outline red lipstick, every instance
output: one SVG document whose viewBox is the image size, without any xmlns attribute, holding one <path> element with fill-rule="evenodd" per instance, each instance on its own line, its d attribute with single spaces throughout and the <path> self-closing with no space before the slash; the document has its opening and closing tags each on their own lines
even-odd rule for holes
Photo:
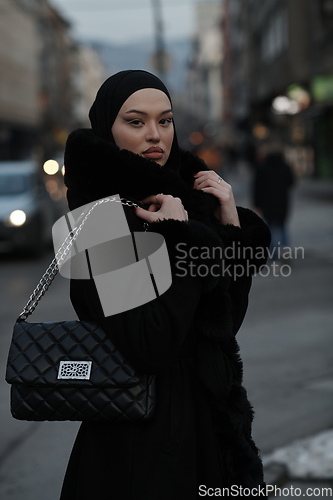
<svg viewBox="0 0 333 500">
<path fill-rule="evenodd" d="M 144 156 L 150 159 L 156 160 L 157 159 L 161 159 L 163 155 L 163 149 L 160 149 L 162 148 L 155 146 L 153 146 L 149 148 L 142 153 Z"/>
</svg>

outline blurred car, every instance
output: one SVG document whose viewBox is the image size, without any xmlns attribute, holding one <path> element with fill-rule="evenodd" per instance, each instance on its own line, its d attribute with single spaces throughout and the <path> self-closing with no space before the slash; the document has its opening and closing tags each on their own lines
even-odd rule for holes
<svg viewBox="0 0 333 500">
<path fill-rule="evenodd" d="M 16 162 L 0 162 L 0 251 L 26 250 L 35 254 L 41 255 L 48 246 L 52 244 L 52 226 L 55 221 L 55 214 L 54 205 L 37 170 L 34 162 L 29 160 Z"/>
</svg>

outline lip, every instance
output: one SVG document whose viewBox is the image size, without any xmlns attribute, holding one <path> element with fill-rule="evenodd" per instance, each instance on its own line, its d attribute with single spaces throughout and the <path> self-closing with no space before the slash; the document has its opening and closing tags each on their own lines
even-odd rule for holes
<svg viewBox="0 0 333 500">
<path fill-rule="evenodd" d="M 150 159 L 154 159 L 154 160 L 163 158 L 162 157 L 164 152 L 163 151 L 160 147 L 150 147 L 142 153 L 144 156 Z"/>
<path fill-rule="evenodd" d="M 143 154 L 158 153 L 162 153 L 163 155 L 163 149 L 162 149 L 159 147 L 151 147 L 149 148 L 143 152 Z"/>
</svg>

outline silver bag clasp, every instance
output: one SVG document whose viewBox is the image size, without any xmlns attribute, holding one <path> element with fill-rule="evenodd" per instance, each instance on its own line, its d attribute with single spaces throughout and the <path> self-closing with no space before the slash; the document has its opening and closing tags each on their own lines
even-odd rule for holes
<svg viewBox="0 0 333 500">
<path fill-rule="evenodd" d="M 87 380 L 91 379 L 90 378 L 91 369 L 92 365 L 92 361 L 61 361 L 60 364 L 57 379 Z"/>
</svg>

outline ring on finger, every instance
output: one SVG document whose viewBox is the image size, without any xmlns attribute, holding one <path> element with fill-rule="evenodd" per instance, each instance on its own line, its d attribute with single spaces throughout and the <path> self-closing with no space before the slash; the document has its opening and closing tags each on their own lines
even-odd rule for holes
<svg viewBox="0 0 333 500">
<path fill-rule="evenodd" d="M 219 176 L 218 184 L 221 182 L 222 178 L 223 177 Z"/>
<path fill-rule="evenodd" d="M 158 203 L 157 196 L 161 195 L 164 193 L 160 193 L 156 195 L 156 203 Z"/>
</svg>

